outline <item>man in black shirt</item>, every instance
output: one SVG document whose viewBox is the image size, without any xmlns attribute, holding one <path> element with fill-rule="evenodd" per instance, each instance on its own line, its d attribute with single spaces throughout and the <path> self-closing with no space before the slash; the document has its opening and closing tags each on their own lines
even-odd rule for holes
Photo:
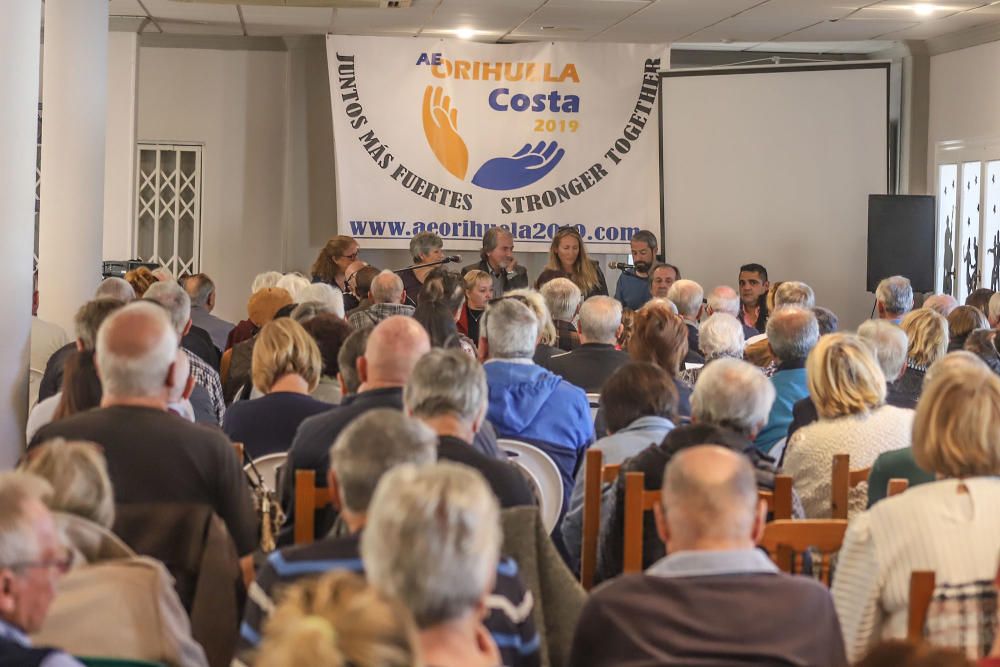
<svg viewBox="0 0 1000 667">
<path fill-rule="evenodd" d="M 621 330 L 622 306 L 617 300 L 604 296 L 594 296 L 585 301 L 580 310 L 579 334 L 581 345 L 573 351 L 553 356 L 546 365 L 549 370 L 589 393 L 600 393 L 605 381 L 619 368 L 629 362 L 629 355 L 615 348 L 617 337 Z"/>
<path fill-rule="evenodd" d="M 104 450 L 116 503 L 196 503 L 209 505 L 223 519 L 240 555 L 249 554 L 256 545 L 256 517 L 246 478 L 228 440 L 218 430 L 192 424 L 166 410 L 171 390 L 181 379 L 177 370 L 178 339 L 166 311 L 157 304 L 142 301 L 121 308 L 106 319 L 98 331 L 96 358 L 102 385 L 101 407 L 58 420 L 40 429 L 30 443 L 29 448 L 56 437 L 97 442 Z"/>
<path fill-rule="evenodd" d="M 536 503 L 526 480 L 512 464 L 489 457 L 474 448 L 472 442 L 485 417 L 488 393 L 485 374 L 480 364 L 461 350 L 435 349 L 423 356 L 416 365 L 405 388 L 403 397 L 406 410 L 437 433 L 439 440 L 437 451 L 438 459 L 453 461 L 477 469 L 484 477 L 503 508 Z"/>
</svg>

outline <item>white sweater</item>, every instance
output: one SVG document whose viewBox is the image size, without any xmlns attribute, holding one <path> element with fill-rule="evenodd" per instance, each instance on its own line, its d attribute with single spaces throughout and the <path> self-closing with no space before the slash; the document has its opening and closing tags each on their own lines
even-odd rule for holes
<svg viewBox="0 0 1000 667">
<path fill-rule="evenodd" d="M 792 476 L 795 489 L 803 504 L 807 518 L 829 518 L 831 513 L 831 491 L 832 457 L 837 454 L 850 454 L 850 469 L 855 470 L 870 467 L 878 456 L 884 452 L 901 449 L 911 445 L 913 410 L 885 405 L 867 413 L 817 421 L 794 432 L 786 450 L 783 472 Z M 867 507 L 867 483 L 861 483 L 849 492 L 849 518 Z"/>
<path fill-rule="evenodd" d="M 992 635 L 983 625 L 991 627 L 995 619 L 988 614 L 1000 553 L 1000 522 L 996 513 L 1000 504 L 1000 479 L 981 477 L 964 481 L 968 493 L 961 493 L 962 481 L 949 479 L 912 487 L 900 495 L 884 499 L 850 523 L 840 554 L 832 591 L 849 658 L 853 664 L 873 645 L 884 639 L 906 638 L 910 574 L 916 570 L 933 570 L 936 574 L 935 598 L 929 610 L 925 636 L 930 642 L 963 650 L 971 657 L 982 657 Z M 988 612 L 979 614 L 981 604 Z"/>
</svg>

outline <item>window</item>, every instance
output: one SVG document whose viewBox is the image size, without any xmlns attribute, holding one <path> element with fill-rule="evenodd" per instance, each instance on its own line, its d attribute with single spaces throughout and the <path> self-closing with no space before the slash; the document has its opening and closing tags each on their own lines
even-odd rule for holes
<svg viewBox="0 0 1000 667">
<path fill-rule="evenodd" d="M 134 235 L 135 241 L 135 256 L 144 261 L 160 263 L 176 276 L 197 273 L 199 269 L 201 195 L 201 168 L 202 146 L 145 143 L 138 145 L 136 214 Z"/>
</svg>

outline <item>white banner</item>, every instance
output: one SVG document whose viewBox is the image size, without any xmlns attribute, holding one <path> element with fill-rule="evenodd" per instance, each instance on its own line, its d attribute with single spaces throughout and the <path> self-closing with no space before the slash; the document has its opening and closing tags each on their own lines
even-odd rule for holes
<svg viewBox="0 0 1000 667">
<path fill-rule="evenodd" d="M 656 103 L 659 70 L 666 61 L 666 47 L 649 45 L 548 43 L 492 45 L 457 40 L 328 36 L 336 169 L 339 230 L 374 248 L 405 248 L 414 233 L 433 230 L 444 238 L 447 249 L 477 249 L 485 229 L 499 224 L 513 231 L 518 250 L 547 251 L 554 232 L 561 225 L 577 225 L 592 252 L 627 252 L 629 238 L 640 228 L 659 234 L 659 178 Z"/>
</svg>

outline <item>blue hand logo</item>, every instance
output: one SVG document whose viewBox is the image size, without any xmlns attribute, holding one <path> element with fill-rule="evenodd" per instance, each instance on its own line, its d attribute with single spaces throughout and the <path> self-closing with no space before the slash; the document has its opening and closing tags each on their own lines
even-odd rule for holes
<svg viewBox="0 0 1000 667">
<path fill-rule="evenodd" d="M 495 190 L 511 190 L 525 187 L 534 183 L 548 174 L 560 161 L 565 153 L 564 149 L 558 148 L 558 144 L 555 140 L 546 146 L 546 142 L 541 141 L 533 149 L 530 144 L 526 144 L 511 157 L 500 157 L 491 159 L 482 165 L 472 179 L 472 183 L 480 187 Z"/>
</svg>

